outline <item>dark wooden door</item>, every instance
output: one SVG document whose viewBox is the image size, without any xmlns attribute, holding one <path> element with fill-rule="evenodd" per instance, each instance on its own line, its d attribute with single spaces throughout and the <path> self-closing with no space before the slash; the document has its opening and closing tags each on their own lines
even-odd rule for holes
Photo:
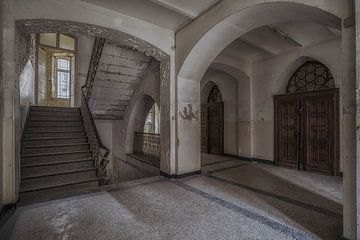
<svg viewBox="0 0 360 240">
<path fill-rule="evenodd" d="M 201 151 L 205 153 L 208 153 L 208 106 L 207 104 L 203 104 L 201 107 Z"/>
<path fill-rule="evenodd" d="M 339 127 L 338 122 L 339 114 L 338 101 L 339 103 L 338 89 L 332 89 L 328 90 L 324 90 L 293 94 L 275 96 L 275 157 L 277 165 L 296 168 L 309 171 L 314 171 L 332 175 L 338 174 L 339 166 L 339 155 L 338 139 Z"/>
<path fill-rule="evenodd" d="M 201 143 L 202 151 L 211 154 L 219 154 L 217 155 L 223 154 L 223 102 L 219 102 L 215 103 L 211 103 L 202 105 L 202 124 L 201 129 L 202 145 Z"/>
<path fill-rule="evenodd" d="M 335 164 L 336 142 L 335 137 L 337 130 L 336 121 L 336 113 L 337 109 L 335 101 L 338 98 L 333 94 L 337 94 L 333 91 L 329 92 L 329 91 L 305 96 L 302 101 L 303 108 L 304 130 L 304 158 L 303 169 L 305 170 L 322 172 L 328 174 L 334 174 L 336 170 Z"/>
<path fill-rule="evenodd" d="M 288 167 L 299 168 L 299 133 L 300 135 L 299 128 L 300 120 L 298 117 L 299 105 L 299 101 L 297 98 L 289 97 L 282 97 L 276 101 L 276 122 L 277 133 L 276 144 L 277 161 L 278 165 Z"/>
</svg>

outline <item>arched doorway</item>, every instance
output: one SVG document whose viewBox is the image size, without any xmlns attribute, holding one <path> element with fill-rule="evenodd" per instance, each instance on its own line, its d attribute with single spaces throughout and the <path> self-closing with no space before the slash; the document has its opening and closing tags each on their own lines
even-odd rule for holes
<svg viewBox="0 0 360 240">
<path fill-rule="evenodd" d="M 206 102 L 202 104 L 201 109 L 201 146 L 202 152 L 207 153 L 221 155 L 224 153 L 224 104 L 222 97 L 221 92 L 218 86 L 214 83 L 210 82 L 207 88 L 211 92 L 205 92 L 206 98 Z"/>
<path fill-rule="evenodd" d="M 275 96 L 275 160 L 277 165 L 294 168 L 301 170 L 318 172 L 333 175 L 338 175 L 339 169 L 339 92 L 335 85 L 334 79 L 329 69 L 323 64 L 317 61 L 307 61 L 297 69 L 290 79 L 286 90 L 286 94 Z"/>
</svg>

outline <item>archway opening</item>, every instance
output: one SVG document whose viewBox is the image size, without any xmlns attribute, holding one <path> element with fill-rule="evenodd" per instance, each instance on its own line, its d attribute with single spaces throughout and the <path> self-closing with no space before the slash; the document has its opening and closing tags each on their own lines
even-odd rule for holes
<svg viewBox="0 0 360 240">
<path fill-rule="evenodd" d="M 209 81 L 203 90 L 202 95 L 204 98 L 201 107 L 201 149 L 203 153 L 221 155 L 224 153 L 224 103 L 222 97 L 221 91 L 218 86 L 214 83 Z"/>
</svg>

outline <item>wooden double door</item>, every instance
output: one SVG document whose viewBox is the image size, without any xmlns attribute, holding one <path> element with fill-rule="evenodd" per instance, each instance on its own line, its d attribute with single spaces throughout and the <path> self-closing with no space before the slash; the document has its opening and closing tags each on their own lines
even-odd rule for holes
<svg viewBox="0 0 360 240">
<path fill-rule="evenodd" d="M 203 104 L 201 108 L 202 111 L 201 116 L 201 144 L 202 152 L 219 155 L 223 154 L 223 138 L 224 134 L 223 132 L 224 106 L 223 102 L 218 102 L 214 103 Z"/>
<path fill-rule="evenodd" d="M 330 175 L 337 175 L 339 172 L 339 143 L 338 139 L 339 133 L 339 98 L 338 89 L 323 90 L 300 93 L 275 96 L 275 159 L 277 165 L 294 168 L 301 170 L 318 172 Z"/>
</svg>

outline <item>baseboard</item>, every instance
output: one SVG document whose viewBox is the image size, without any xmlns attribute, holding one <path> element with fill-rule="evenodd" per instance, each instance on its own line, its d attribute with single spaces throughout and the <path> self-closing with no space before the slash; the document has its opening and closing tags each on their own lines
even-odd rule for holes
<svg viewBox="0 0 360 240">
<path fill-rule="evenodd" d="M 254 158 L 239 156 L 231 154 L 223 154 L 223 156 L 235 158 L 243 161 L 254 162 L 256 162 L 264 164 L 274 165 L 275 163 L 274 161 L 263 159 L 258 158 Z"/>
<path fill-rule="evenodd" d="M 190 173 L 176 174 L 171 174 L 171 175 L 162 171 L 160 171 L 160 175 L 170 179 L 178 179 L 187 177 L 195 175 L 197 175 L 201 174 L 201 170 L 197 170 L 199 171 L 188 172 Z"/>
</svg>

